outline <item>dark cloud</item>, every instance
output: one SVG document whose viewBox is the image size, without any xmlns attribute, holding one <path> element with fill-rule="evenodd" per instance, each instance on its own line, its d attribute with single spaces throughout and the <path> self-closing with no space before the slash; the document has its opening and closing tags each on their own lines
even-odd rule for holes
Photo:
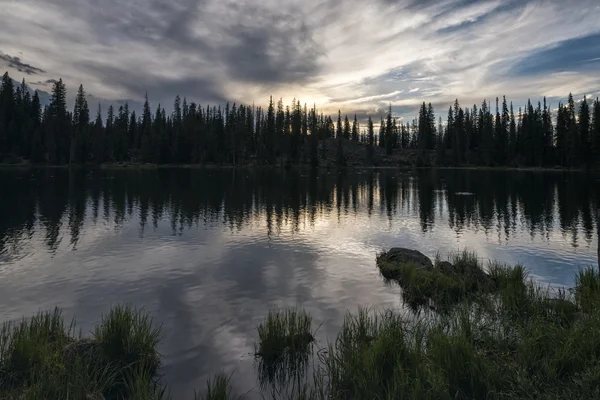
<svg viewBox="0 0 600 400">
<path fill-rule="evenodd" d="M 231 28 L 230 35 L 239 38 L 238 42 L 230 46 L 225 46 L 217 51 L 220 60 L 225 65 L 232 76 L 243 81 L 253 83 L 302 83 L 314 76 L 319 71 L 318 58 L 323 53 L 318 44 L 313 40 L 311 32 L 302 18 L 296 15 L 282 13 L 263 16 L 258 24 L 250 26 L 238 25 Z M 248 11 L 241 9 L 241 13 L 247 15 Z M 256 18 L 261 18 L 257 12 Z"/>
<path fill-rule="evenodd" d="M 58 80 L 54 79 L 47 79 L 49 80 L 33 82 L 29 82 L 30 85 L 41 86 L 46 86 L 52 84 L 54 84 L 58 82 Z"/>
<path fill-rule="evenodd" d="M 188 77 L 184 77 L 173 79 L 159 78 L 149 75 L 139 73 L 139 71 L 132 71 L 110 66 L 88 64 L 83 66 L 93 72 L 94 75 L 108 81 L 110 80 L 112 84 L 123 88 L 130 93 L 143 98 L 144 94 L 148 93 L 149 98 L 155 102 L 161 102 L 161 106 L 169 110 L 176 95 L 187 98 L 189 102 L 194 101 L 198 101 L 222 104 L 229 100 L 215 81 L 208 78 Z"/>
<path fill-rule="evenodd" d="M 226 98 L 214 76 L 214 71 L 224 71 L 227 78 L 240 82 L 260 85 L 304 83 L 316 75 L 319 69 L 318 59 L 324 52 L 316 41 L 301 11 L 292 7 L 274 9 L 258 4 L 233 3 L 203 8 L 204 1 L 192 0 L 177 0 L 169 2 L 154 0 L 141 0 L 130 6 L 125 6 L 117 0 L 108 0 L 106 4 L 94 5 L 89 9 L 75 7 L 69 11 L 87 19 L 94 34 L 100 42 L 128 41 L 152 47 L 166 54 L 190 54 L 203 61 L 198 67 L 198 77 L 156 82 L 152 81 L 152 71 L 141 69 L 134 71 L 90 65 L 108 81 L 116 81 L 133 94 L 143 93 L 147 90 L 155 98 L 172 98 L 177 94 L 200 98 L 204 101 L 216 99 L 221 100 Z M 206 27 L 206 32 L 199 34 L 193 28 L 198 25 Z M 63 6 L 72 5 L 73 0 L 59 0 Z M 123 10 L 117 14 L 113 10 Z M 94 19 L 88 18 L 93 13 Z M 191 61 L 183 59 L 183 63 Z"/>
<path fill-rule="evenodd" d="M 16 69 L 20 72 L 22 72 L 28 75 L 34 75 L 39 73 L 43 73 L 47 72 L 42 69 L 23 62 L 21 61 L 20 57 L 11 56 L 0 51 L 0 61 L 2 61 L 10 67 Z"/>
</svg>

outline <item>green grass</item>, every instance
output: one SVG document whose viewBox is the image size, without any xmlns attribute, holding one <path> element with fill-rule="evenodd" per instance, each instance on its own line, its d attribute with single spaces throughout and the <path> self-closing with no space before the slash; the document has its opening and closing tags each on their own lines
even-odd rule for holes
<svg viewBox="0 0 600 400">
<path fill-rule="evenodd" d="M 312 317 L 303 310 L 293 309 L 272 309 L 268 314 L 263 322 L 257 326 L 258 338 L 259 338 L 256 355 L 264 361 L 269 363 L 276 362 L 281 359 L 286 355 L 301 353 L 306 353 L 309 349 L 310 344 L 315 340 L 311 329 L 312 321 Z"/>
<path fill-rule="evenodd" d="M 231 384 L 231 375 L 227 375 L 223 373 L 219 373 L 212 378 L 209 378 L 207 382 L 207 387 L 206 394 L 199 397 L 203 400 L 225 400 L 237 398 L 232 394 L 233 390 Z"/>
<path fill-rule="evenodd" d="M 93 338 L 84 338 L 75 332 L 74 322 L 66 326 L 60 311 L 41 312 L 29 319 L 24 319 L 18 324 L 5 323 L 0 332 L 0 398 L 15 399 L 71 399 L 99 398 L 110 399 L 153 399 L 164 398 L 165 391 L 155 377 L 161 362 L 156 348 L 160 337 L 160 328 L 154 327 L 148 315 L 129 306 L 119 306 L 112 309 L 96 329 Z"/>
<path fill-rule="evenodd" d="M 487 274 L 475 253 L 464 251 L 452 255 L 449 261 L 443 261 L 437 258 L 433 268 L 426 268 L 410 263 L 398 263 L 386 261 L 385 253 L 377 257 L 377 265 L 381 274 L 387 282 L 396 281 L 402 288 L 403 301 L 414 310 L 425 308 L 431 308 L 441 312 L 461 302 L 474 296 L 487 295 L 497 290 L 498 282 L 493 275 Z"/>
<path fill-rule="evenodd" d="M 600 335 L 600 275 L 597 269 L 589 268 L 580 271 L 575 278 L 574 296 L 567 291 L 541 287 L 531 280 L 522 266 L 509 267 L 495 263 L 488 265 L 489 281 L 471 268 L 481 268 L 474 254 L 462 253 L 453 259 L 454 267 L 449 271 L 440 271 L 439 259 L 434 269 L 422 269 L 409 265 L 394 266 L 380 265 L 384 276 L 392 271 L 395 280 L 401 283 L 403 291 L 418 298 L 436 302 L 450 300 L 454 306 L 441 312 L 404 319 L 394 312 L 374 313 L 362 309 L 355 315 L 348 315 L 336 340 L 321 359 L 321 373 L 327 399 L 364 398 L 389 399 L 513 399 L 600 398 Z"/>
<path fill-rule="evenodd" d="M 263 322 L 257 326 L 258 340 L 256 347 L 256 355 L 258 362 L 258 377 L 262 388 L 288 385 L 289 383 L 298 384 L 304 377 L 315 339 L 312 327 L 312 317 L 303 310 L 294 308 L 284 309 L 275 308 L 269 311 Z"/>
</svg>

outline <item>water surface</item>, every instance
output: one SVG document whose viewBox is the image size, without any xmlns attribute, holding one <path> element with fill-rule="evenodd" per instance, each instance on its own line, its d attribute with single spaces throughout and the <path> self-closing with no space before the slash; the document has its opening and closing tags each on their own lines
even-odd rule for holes
<svg viewBox="0 0 600 400">
<path fill-rule="evenodd" d="M 0 314 L 6 321 L 58 305 L 88 331 L 113 304 L 128 303 L 147 309 L 163 327 L 164 337 L 161 350 L 165 358 L 165 378 L 177 398 L 193 394 L 193 388 L 203 388 L 206 377 L 221 370 L 234 371 L 237 389 L 242 393 L 257 387 L 253 366 L 255 328 L 272 306 L 304 306 L 317 324 L 323 323 L 319 331 L 320 344 L 335 336 L 346 311 L 365 305 L 401 309 L 400 288 L 384 285 L 375 267 L 375 253 L 395 245 L 417 249 L 432 257 L 465 248 L 477 251 L 480 257 L 527 265 L 531 275 L 544 284 L 569 285 L 578 266 L 597 264 L 598 238 L 595 216 L 600 201 L 598 177 L 581 173 L 450 170 L 408 172 L 367 170 L 341 173 L 179 169 L 93 171 L 58 169 L 41 169 L 29 171 L 0 170 Z"/>
</svg>

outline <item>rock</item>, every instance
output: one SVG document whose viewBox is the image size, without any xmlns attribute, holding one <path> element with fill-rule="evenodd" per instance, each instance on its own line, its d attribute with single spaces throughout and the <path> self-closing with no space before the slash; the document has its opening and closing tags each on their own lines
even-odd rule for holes
<svg viewBox="0 0 600 400">
<path fill-rule="evenodd" d="M 392 248 L 387 252 L 381 255 L 378 260 L 379 262 L 402 263 L 411 263 L 421 268 L 429 269 L 433 268 L 433 264 L 431 260 L 421 252 L 414 250 L 403 248 Z"/>
</svg>

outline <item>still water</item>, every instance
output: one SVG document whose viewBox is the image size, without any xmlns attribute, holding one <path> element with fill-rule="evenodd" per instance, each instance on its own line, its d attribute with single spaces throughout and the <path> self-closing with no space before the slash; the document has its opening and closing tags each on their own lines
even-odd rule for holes
<svg viewBox="0 0 600 400">
<path fill-rule="evenodd" d="M 362 306 L 401 308 L 400 288 L 384 285 L 375 266 L 375 254 L 394 245 L 417 249 L 432 257 L 465 248 L 477 251 L 480 257 L 525 264 L 534 278 L 544 284 L 569 285 L 579 266 L 597 264 L 598 244 L 596 213 L 600 203 L 600 182 L 597 176 L 562 172 L 512 172 L 456 170 L 406 172 L 381 170 L 323 173 L 238 170 L 202 170 L 188 169 L 92 171 L 57 169 L 43 169 L 28 171 L 0 170 L 0 315 L 6 321 L 59 305 L 67 318 L 76 317 L 78 325 L 88 332 L 112 304 L 127 303 L 146 308 L 163 327 L 164 374 L 176 399 L 192 395 L 194 388 L 203 389 L 208 375 L 221 371 L 232 372 L 238 392 L 244 393 L 258 387 L 253 368 L 255 329 L 270 307 L 303 305 L 321 327 L 318 334 L 321 345 L 335 336 L 346 311 Z"/>
</svg>

